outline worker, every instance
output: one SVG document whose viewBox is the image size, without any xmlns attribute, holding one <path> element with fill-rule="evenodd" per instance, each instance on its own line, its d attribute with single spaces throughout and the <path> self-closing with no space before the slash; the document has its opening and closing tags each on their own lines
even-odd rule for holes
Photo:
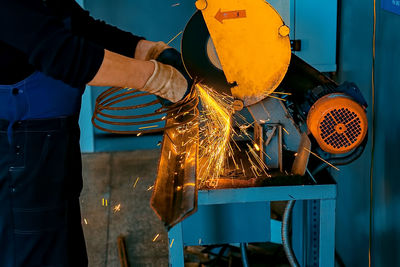
<svg viewBox="0 0 400 267">
<path fill-rule="evenodd" d="M 190 80 L 185 73 L 167 64 L 160 63 L 156 59 L 161 57 L 168 63 L 181 65 L 179 53 L 160 42 L 151 42 L 98 20 L 94 19 L 73 0 L 0 0 L 0 267 L 79 267 L 88 265 L 84 238 L 81 225 L 79 198 L 82 187 L 82 182 L 78 119 L 82 94 L 86 85 L 99 86 L 111 86 L 135 88 L 152 93 L 171 102 L 178 102 L 190 88 Z"/>
</svg>

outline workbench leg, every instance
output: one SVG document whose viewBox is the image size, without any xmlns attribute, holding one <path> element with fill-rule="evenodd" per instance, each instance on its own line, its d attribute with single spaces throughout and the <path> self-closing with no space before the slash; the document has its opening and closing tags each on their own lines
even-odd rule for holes
<svg viewBox="0 0 400 267">
<path fill-rule="evenodd" d="M 184 252 L 183 254 L 184 247 L 182 225 L 183 224 L 179 223 L 171 229 L 170 229 L 168 233 L 169 241 L 169 266 L 172 267 L 184 267 Z"/>
<path fill-rule="evenodd" d="M 306 214 L 305 210 L 306 206 L 303 200 L 297 200 L 293 208 L 292 219 L 292 244 L 293 250 L 300 265 L 301 266 L 305 266 L 305 230 L 304 230 L 306 226 L 305 222 Z"/>
<path fill-rule="evenodd" d="M 319 250 L 319 266 L 328 267 L 333 267 L 335 264 L 335 219 L 336 199 L 329 199 L 327 200 L 320 200 L 320 227 Z"/>
</svg>

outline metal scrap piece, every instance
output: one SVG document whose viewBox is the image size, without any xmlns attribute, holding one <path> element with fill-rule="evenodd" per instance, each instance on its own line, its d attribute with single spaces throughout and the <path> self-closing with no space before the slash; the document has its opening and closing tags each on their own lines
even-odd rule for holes
<svg viewBox="0 0 400 267">
<path fill-rule="evenodd" d="M 199 132 L 197 123 L 190 123 L 188 124 L 170 128 L 165 131 L 162 148 L 157 177 L 151 200 L 151 206 L 156 213 L 164 223 L 167 229 L 171 228 L 182 220 L 196 211 L 197 207 L 197 185 L 196 181 L 198 150 L 198 138 Z M 197 112 L 193 111 L 187 114 L 181 112 L 182 116 L 172 117 L 166 121 L 167 126 L 175 124 L 185 116 L 197 116 Z"/>
</svg>

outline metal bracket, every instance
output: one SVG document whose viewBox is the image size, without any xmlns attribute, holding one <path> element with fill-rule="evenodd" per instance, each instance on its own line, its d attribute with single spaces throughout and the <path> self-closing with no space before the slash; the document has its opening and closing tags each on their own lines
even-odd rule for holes
<svg viewBox="0 0 400 267">
<path fill-rule="evenodd" d="M 264 146 L 266 156 L 265 161 L 268 167 L 278 169 L 282 172 L 283 171 L 282 150 L 282 126 L 279 124 L 265 124 L 264 128 L 266 140 Z"/>
<path fill-rule="evenodd" d="M 301 132 L 283 103 L 279 100 L 272 98 L 267 98 L 262 101 L 256 104 L 249 106 L 248 109 L 254 119 L 255 122 L 261 124 L 277 124 L 281 125 L 284 132 L 282 135 L 282 139 L 286 149 L 292 151 L 297 151 L 299 147 L 301 140 Z"/>
<path fill-rule="evenodd" d="M 255 122 L 254 131 L 254 143 L 258 146 L 259 150 L 257 151 L 259 156 L 261 160 L 265 162 L 268 168 L 275 169 L 279 168 L 281 172 L 283 171 L 282 150 L 282 125 L 278 124 L 273 124 L 267 123 L 261 125 Z"/>
<path fill-rule="evenodd" d="M 298 152 L 299 157 L 293 167 L 293 171 L 297 174 L 304 175 L 306 166 L 308 162 L 308 154 L 304 151 L 303 147 L 311 149 L 309 140 L 306 134 L 302 133 L 295 123 L 289 112 L 281 101 L 273 98 L 267 98 L 262 101 L 254 105 L 249 106 L 248 109 L 255 121 L 255 142 L 266 152 L 262 156 L 268 167 L 273 168 L 278 168 L 282 171 L 283 170 L 282 157 L 282 150 L 283 146 L 287 150 Z M 259 128 L 260 125 L 263 125 L 263 133 L 261 136 Z M 261 139 L 265 139 L 265 143 L 263 145 Z"/>
<path fill-rule="evenodd" d="M 301 51 L 301 40 L 290 40 L 291 48 L 291 50 L 295 52 L 296 51 Z"/>
</svg>

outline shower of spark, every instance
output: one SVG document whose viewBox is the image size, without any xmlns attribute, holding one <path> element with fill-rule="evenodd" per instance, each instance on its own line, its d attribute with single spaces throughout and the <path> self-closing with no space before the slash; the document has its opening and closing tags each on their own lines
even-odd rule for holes
<svg viewBox="0 0 400 267">
<path fill-rule="evenodd" d="M 198 179 L 200 188 L 204 186 L 208 187 L 217 187 L 220 176 L 224 174 L 225 168 L 231 169 L 229 165 L 229 159 L 233 162 L 234 169 L 240 171 L 246 176 L 246 172 L 242 160 L 238 161 L 234 154 L 234 150 L 232 146 L 235 146 L 239 152 L 247 154 L 248 161 L 251 165 L 250 169 L 255 178 L 262 176 L 267 177 L 271 176 L 267 173 L 268 167 L 260 156 L 260 152 L 264 157 L 269 157 L 254 141 L 248 132 L 248 128 L 253 127 L 253 123 L 248 123 L 244 117 L 238 114 L 242 121 L 241 125 L 236 121 L 232 120 L 232 116 L 234 112 L 232 105 L 234 101 L 233 97 L 221 94 L 203 85 L 196 85 L 202 106 L 200 117 L 199 133 L 200 137 L 199 152 L 199 174 Z M 241 151 L 233 137 L 242 137 L 244 136 L 252 142 L 253 147 L 248 145 L 248 151 Z M 239 128 L 239 132 L 236 132 L 233 128 L 233 124 Z"/>
<path fill-rule="evenodd" d="M 200 133 L 199 156 L 200 161 L 199 176 L 200 187 L 206 183 L 216 186 L 218 182 L 218 178 L 222 174 L 231 135 L 231 116 L 233 112 L 231 105 L 233 98 L 219 94 L 204 86 L 198 84 L 196 85 L 203 109 L 201 114 L 200 123 Z"/>
</svg>

